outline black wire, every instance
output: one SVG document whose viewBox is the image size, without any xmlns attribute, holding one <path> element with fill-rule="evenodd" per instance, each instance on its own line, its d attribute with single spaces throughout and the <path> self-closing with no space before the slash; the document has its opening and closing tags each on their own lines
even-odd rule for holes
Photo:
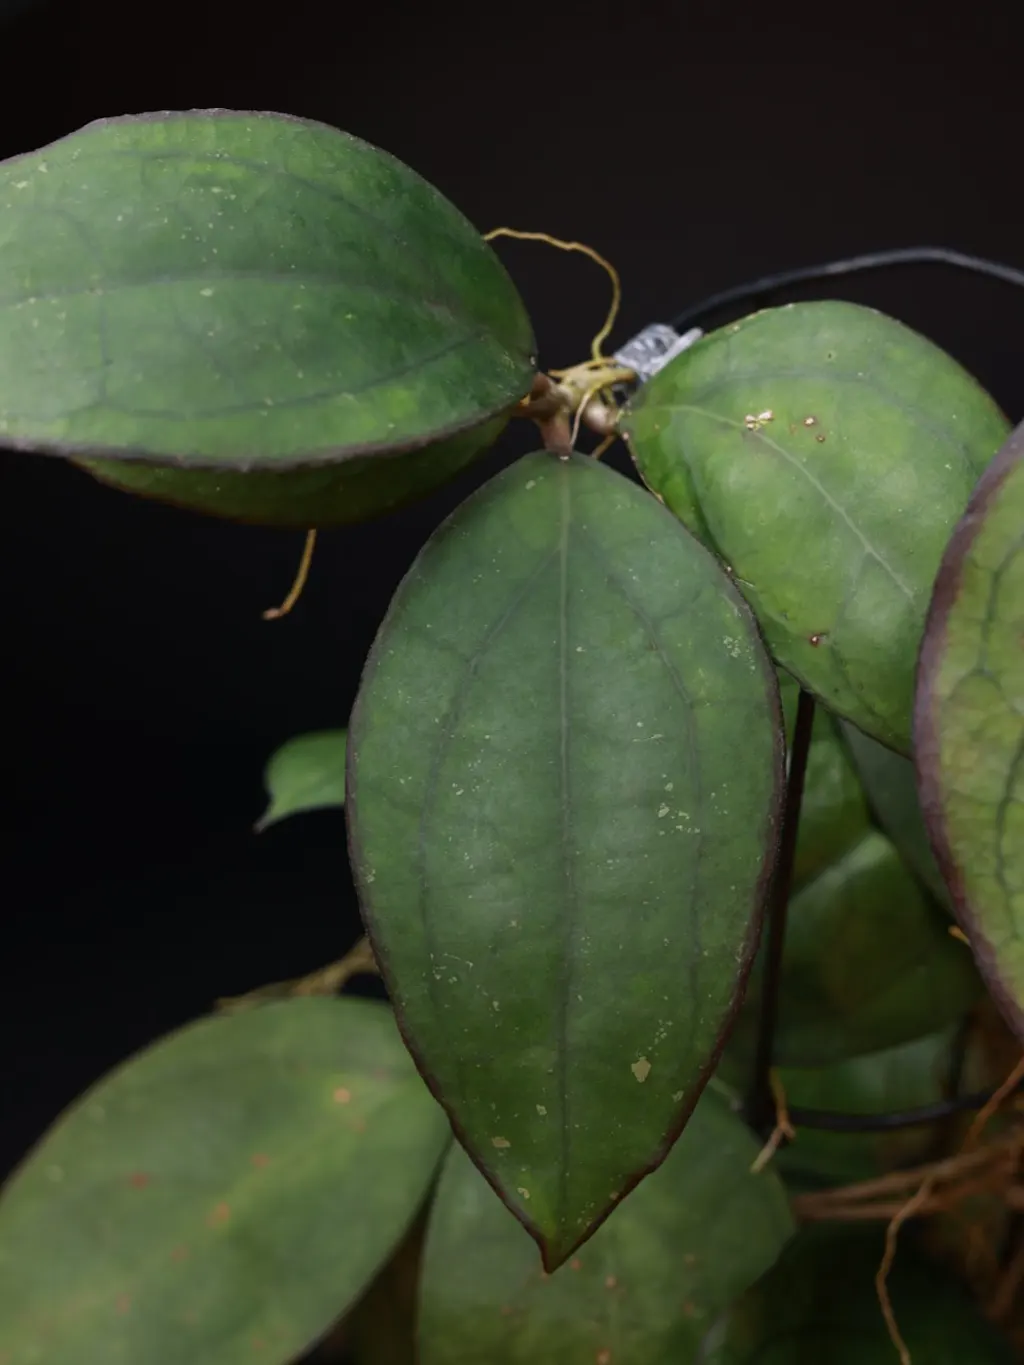
<svg viewBox="0 0 1024 1365">
<path fill-rule="evenodd" d="M 767 906 L 765 961 L 752 1084 L 747 1109 L 748 1121 L 755 1130 L 770 1131 L 775 1116 L 775 1103 L 770 1080 L 777 1022 L 787 918 L 802 801 L 815 712 L 815 700 L 809 692 L 800 688 L 788 768 L 779 848 Z"/>
<path fill-rule="evenodd" d="M 793 285 L 868 271 L 918 264 L 934 264 L 961 269 L 991 277 L 1024 288 L 1024 270 L 948 248 L 921 246 L 893 249 L 864 254 L 815 266 L 801 267 L 775 273 L 745 284 L 725 289 L 682 311 L 669 323 L 680 335 L 709 316 L 737 303 L 758 303 L 768 296 Z"/>
<path fill-rule="evenodd" d="M 961 269 L 1024 288 L 1024 270 L 949 248 L 918 246 L 873 252 L 822 264 L 776 272 L 745 284 L 724 289 L 685 309 L 670 321 L 670 325 L 679 335 L 734 304 L 758 305 L 777 292 L 795 285 L 870 271 L 920 264 L 931 264 Z M 994 1092 L 984 1091 L 947 1099 L 909 1110 L 855 1115 L 822 1110 L 794 1108 L 789 1111 L 794 1126 L 836 1132 L 883 1132 L 936 1122 L 960 1112 L 981 1108 Z"/>
<path fill-rule="evenodd" d="M 957 1113 L 982 1108 L 994 1092 L 987 1090 L 933 1103 L 910 1110 L 858 1115 L 830 1111 L 792 1107 L 787 1111 L 794 1127 L 827 1131 L 862 1133 L 891 1131 L 940 1121 Z"/>
</svg>

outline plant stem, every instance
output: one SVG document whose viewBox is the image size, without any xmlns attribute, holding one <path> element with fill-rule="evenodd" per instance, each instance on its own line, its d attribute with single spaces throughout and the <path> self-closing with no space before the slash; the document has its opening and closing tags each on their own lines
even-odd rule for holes
<svg viewBox="0 0 1024 1365">
<path fill-rule="evenodd" d="M 362 974 L 378 974 L 378 968 L 367 937 L 363 936 L 343 958 L 306 976 L 258 988 L 241 996 L 219 998 L 216 1002 L 217 1011 L 223 1013 L 235 1013 L 275 1001 L 299 997 L 334 995 L 339 992 L 352 977 Z"/>
<path fill-rule="evenodd" d="M 748 1104 L 748 1121 L 758 1132 L 766 1132 L 774 1125 L 774 1104 L 770 1075 L 773 1059 L 788 905 L 791 887 L 801 806 L 816 703 L 811 695 L 801 688 L 788 769 L 787 784 L 778 857 L 768 902 L 766 950 L 753 1078 Z"/>
</svg>

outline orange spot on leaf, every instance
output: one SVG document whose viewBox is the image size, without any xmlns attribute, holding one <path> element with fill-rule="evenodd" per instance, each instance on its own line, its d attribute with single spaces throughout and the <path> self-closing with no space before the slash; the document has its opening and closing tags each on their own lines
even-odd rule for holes
<svg viewBox="0 0 1024 1365">
<path fill-rule="evenodd" d="M 171 1253 L 172 1260 L 179 1263 L 187 1259 L 189 1254 L 188 1247 L 181 1245 L 174 1248 Z"/>
<path fill-rule="evenodd" d="M 605 1286 L 607 1289 L 612 1290 L 616 1288 L 618 1283 L 617 1278 L 613 1275 L 608 1275 L 605 1280 Z"/>
<path fill-rule="evenodd" d="M 511 1305 L 503 1305 L 500 1310 L 501 1316 L 506 1317 L 511 1315 L 513 1311 Z"/>
<path fill-rule="evenodd" d="M 270 1161 L 270 1157 L 263 1153 L 256 1153 L 251 1158 L 251 1164 L 258 1169 L 262 1169 L 269 1165 Z"/>
<path fill-rule="evenodd" d="M 333 1096 L 334 1102 L 340 1104 L 348 1104 L 351 1100 L 352 1096 L 350 1091 L 344 1087 L 340 1087 L 334 1091 Z"/>
<path fill-rule="evenodd" d="M 144 1189 L 150 1185 L 152 1178 L 149 1174 L 140 1171 L 134 1172 L 129 1176 L 129 1183 L 133 1189 Z"/>
<path fill-rule="evenodd" d="M 116 1312 L 120 1315 L 125 1315 L 129 1311 L 131 1304 L 130 1296 L 125 1293 L 118 1295 L 115 1304 Z"/>
<path fill-rule="evenodd" d="M 581 1269 L 581 1262 L 579 1258 L 574 1258 L 570 1263 L 570 1268 L 577 1271 Z"/>
<path fill-rule="evenodd" d="M 683 1312 L 688 1317 L 696 1316 L 697 1310 L 694 1304 L 690 1301 L 685 1301 L 683 1304 Z"/>
<path fill-rule="evenodd" d="M 597 1353 L 596 1358 L 596 1365 L 610 1365 L 612 1359 L 610 1350 L 604 1349 Z"/>
<path fill-rule="evenodd" d="M 265 1340 L 262 1337 L 254 1336 L 251 1343 L 254 1349 L 261 1350 L 265 1348 L 266 1344 Z"/>
<path fill-rule="evenodd" d="M 225 1225 L 230 1217 L 230 1209 L 227 1203 L 221 1202 L 213 1209 L 208 1218 L 207 1222 L 210 1227 L 216 1227 Z"/>
<path fill-rule="evenodd" d="M 356 1118 L 352 1120 L 351 1125 L 352 1130 L 358 1133 L 362 1133 L 366 1131 L 367 1124 L 365 1119 L 361 1118 Z"/>
</svg>

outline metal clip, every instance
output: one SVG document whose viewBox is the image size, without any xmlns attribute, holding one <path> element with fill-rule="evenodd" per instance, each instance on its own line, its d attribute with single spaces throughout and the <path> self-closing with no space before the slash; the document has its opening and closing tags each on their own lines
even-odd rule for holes
<svg viewBox="0 0 1024 1365">
<path fill-rule="evenodd" d="M 642 384 L 650 379 L 679 354 L 690 347 L 704 335 L 703 329 L 695 327 L 680 336 L 672 327 L 665 324 L 655 323 L 647 326 L 616 352 L 613 358 L 616 364 L 632 370 L 637 375 L 637 383 Z"/>
</svg>

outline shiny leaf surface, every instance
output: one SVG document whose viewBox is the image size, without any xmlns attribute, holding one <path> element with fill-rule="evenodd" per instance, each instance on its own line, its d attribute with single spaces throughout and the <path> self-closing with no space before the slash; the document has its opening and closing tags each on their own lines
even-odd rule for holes
<svg viewBox="0 0 1024 1365">
<path fill-rule="evenodd" d="M 213 110 L 103 120 L 0 168 L 0 444 L 76 458 L 106 481 L 178 504 L 240 519 L 309 525 L 356 520 L 389 509 L 439 483 L 489 443 L 532 381 L 534 339 L 521 301 L 496 255 L 458 211 L 418 175 L 384 152 L 326 126 L 281 115 Z"/>
<path fill-rule="evenodd" d="M 909 752 L 915 662 L 931 587 L 947 540 L 980 474 L 1004 440 L 1008 425 L 994 403 L 955 361 L 910 329 L 872 310 L 836 301 L 769 309 L 711 334 L 683 353 L 638 390 L 623 421 L 625 434 L 644 481 L 727 563 L 756 614 L 776 659 L 835 711 L 901 752 Z"/>
<path fill-rule="evenodd" d="M 472 1155 L 540 1244 L 550 1269 L 561 1263 L 640 1176 L 658 1163 L 697 1099 L 722 1039 L 750 959 L 775 846 L 782 743 L 776 682 L 748 610 L 712 558 L 643 490 L 592 459 L 523 458 L 456 511 L 431 539 L 401 586 L 369 659 L 350 727 L 347 813 L 352 859 L 368 931 L 409 1044 Z"/>
</svg>

